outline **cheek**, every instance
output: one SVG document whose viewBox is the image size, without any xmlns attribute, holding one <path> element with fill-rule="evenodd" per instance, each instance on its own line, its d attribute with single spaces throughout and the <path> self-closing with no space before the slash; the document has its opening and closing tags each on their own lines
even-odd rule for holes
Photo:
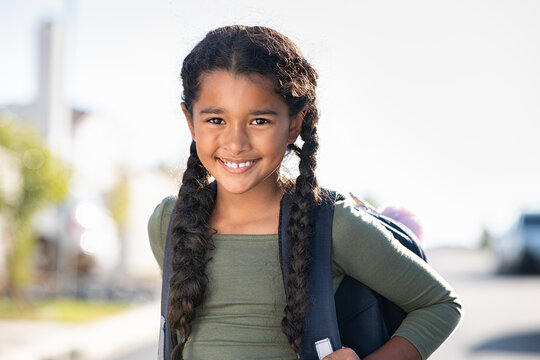
<svg viewBox="0 0 540 360">
<path fill-rule="evenodd" d="M 270 138 L 266 138 L 264 142 L 264 151 L 269 154 L 271 153 L 275 157 L 282 158 L 286 152 L 288 141 L 288 136 L 284 136 L 281 132 L 280 134 Z"/>
<path fill-rule="evenodd" d="M 214 166 L 214 162 L 213 151 L 199 142 L 196 142 L 196 149 L 199 160 L 205 169 L 210 172 Z"/>
<path fill-rule="evenodd" d="M 215 148 L 215 141 L 208 136 L 203 136 L 196 132 L 195 135 L 194 140 L 196 144 L 197 152 L 199 159 L 203 162 L 213 155 Z"/>
<path fill-rule="evenodd" d="M 204 128 L 195 126 L 194 128 L 193 135 L 193 139 L 197 144 L 198 149 L 200 147 L 202 151 L 207 151 L 209 146 L 210 146 L 216 142 L 215 136 L 210 132 L 206 131 L 205 130 Z"/>
<path fill-rule="evenodd" d="M 199 127 L 195 124 L 191 123 L 190 128 L 190 130 L 193 140 L 197 142 L 197 143 L 200 142 L 201 138 L 201 131 Z"/>
</svg>

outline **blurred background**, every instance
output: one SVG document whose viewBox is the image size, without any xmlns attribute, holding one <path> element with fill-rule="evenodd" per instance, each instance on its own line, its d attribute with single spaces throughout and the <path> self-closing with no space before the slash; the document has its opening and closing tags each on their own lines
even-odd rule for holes
<svg viewBox="0 0 540 360">
<path fill-rule="evenodd" d="M 182 87 L 178 76 L 183 58 L 210 29 L 236 23 L 274 27 L 294 40 L 319 72 L 320 140 L 318 175 L 322 185 L 363 198 L 380 207 L 389 205 L 408 208 L 422 223 L 429 262 L 454 285 L 467 305 L 462 325 L 432 359 L 540 359 L 540 277 L 537 272 L 540 261 L 540 171 L 537 164 L 540 157 L 540 3 L 532 0 L 458 1 L 277 1 L 71 0 L 0 1 L 0 359 L 155 359 L 159 322 L 160 273 L 147 242 L 147 218 L 163 197 L 175 193 L 187 158 L 190 136 L 180 109 Z"/>
</svg>

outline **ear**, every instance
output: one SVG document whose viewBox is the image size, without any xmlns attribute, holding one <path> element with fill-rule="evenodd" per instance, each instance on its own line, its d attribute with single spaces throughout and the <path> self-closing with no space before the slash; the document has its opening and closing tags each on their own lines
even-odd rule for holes
<svg viewBox="0 0 540 360">
<path fill-rule="evenodd" d="M 182 110 L 185 116 L 190 132 L 193 140 L 195 140 L 195 135 L 193 121 L 192 117 L 184 102 L 182 102 L 181 105 Z"/>
<path fill-rule="evenodd" d="M 289 128 L 289 138 L 288 140 L 289 144 L 293 144 L 295 142 L 301 131 L 304 118 L 308 108 L 304 108 L 303 110 L 298 113 L 295 117 L 291 119 L 291 122 Z"/>
</svg>

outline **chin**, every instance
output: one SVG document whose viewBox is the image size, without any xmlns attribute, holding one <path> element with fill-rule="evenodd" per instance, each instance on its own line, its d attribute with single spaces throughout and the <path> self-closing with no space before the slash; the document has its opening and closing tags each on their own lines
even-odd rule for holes
<svg viewBox="0 0 540 360">
<path fill-rule="evenodd" d="M 219 188 L 220 188 L 229 193 L 238 195 L 243 194 L 247 192 L 253 188 L 254 187 L 248 184 L 242 184 L 237 181 L 221 181 L 218 179 L 215 180 L 217 181 Z"/>
</svg>

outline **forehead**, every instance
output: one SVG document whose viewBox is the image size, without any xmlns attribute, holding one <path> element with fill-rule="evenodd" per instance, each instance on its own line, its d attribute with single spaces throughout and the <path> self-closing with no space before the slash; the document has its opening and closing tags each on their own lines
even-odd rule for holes
<svg viewBox="0 0 540 360">
<path fill-rule="evenodd" d="M 254 73 L 250 74 L 238 74 L 223 70 L 208 72 L 200 77 L 200 92 L 198 98 L 194 104 L 194 109 L 211 106 L 217 106 L 232 109 L 270 107 L 283 108 L 287 109 L 287 106 L 280 95 L 275 92 L 273 79 L 269 76 Z"/>
<path fill-rule="evenodd" d="M 227 83 L 233 81 L 237 81 L 244 82 L 242 81 L 250 82 L 254 85 L 263 87 L 269 91 L 274 91 L 274 83 L 272 77 L 269 75 L 264 75 L 257 73 L 248 73 L 244 74 L 225 70 L 214 70 L 201 74 L 200 80 L 201 84 L 201 88 L 208 83 Z"/>
</svg>

